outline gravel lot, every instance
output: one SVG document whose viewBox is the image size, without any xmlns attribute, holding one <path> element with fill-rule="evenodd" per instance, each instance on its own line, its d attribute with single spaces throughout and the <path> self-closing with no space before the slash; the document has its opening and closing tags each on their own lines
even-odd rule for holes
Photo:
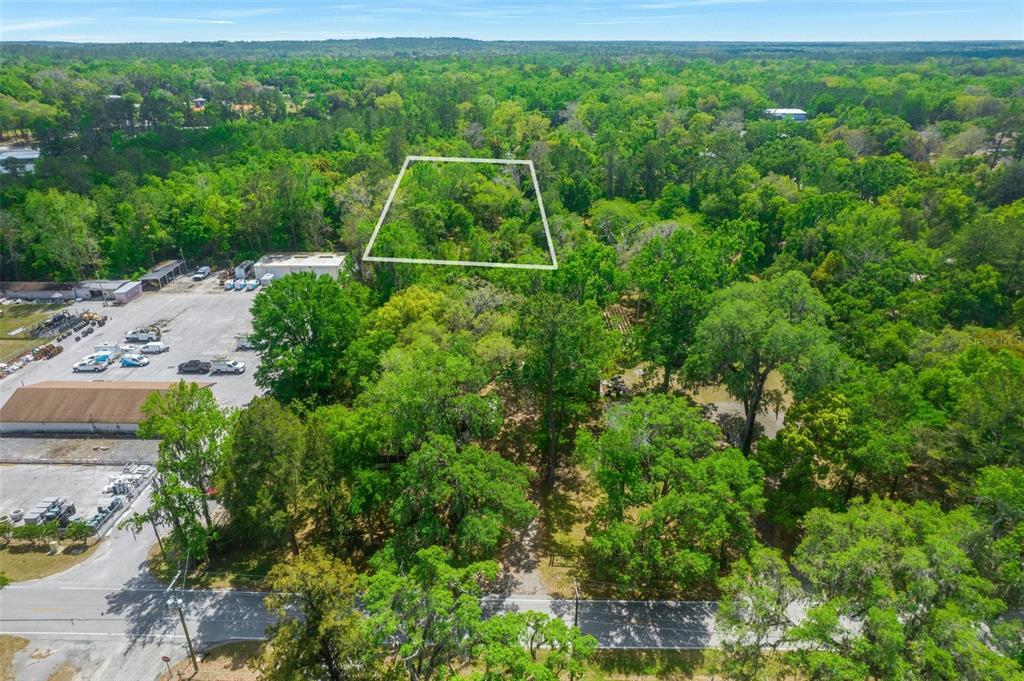
<svg viewBox="0 0 1024 681">
<path fill-rule="evenodd" d="M 126 306 L 103 306 L 102 302 L 84 302 L 72 306 L 77 311 L 91 310 L 110 316 L 107 324 L 90 335 L 76 342 L 73 336 L 63 341 L 64 352 L 53 359 L 34 362 L 9 377 L 0 380 L 0 404 L 4 403 L 18 386 L 52 380 L 176 380 L 180 378 L 176 370 L 178 364 L 190 359 L 210 360 L 218 356 L 236 357 L 247 364 L 246 372 L 240 375 L 192 376 L 214 382 L 213 393 L 223 406 L 242 406 L 260 392 L 254 384 L 253 376 L 258 358 L 254 352 L 235 352 L 236 335 L 248 332 L 251 328 L 250 306 L 255 292 L 224 291 L 212 276 L 201 282 L 180 279 L 159 292 L 148 292 Z M 147 367 L 125 368 L 117 364 L 100 373 L 73 373 L 70 366 L 95 350 L 97 344 L 105 342 L 123 343 L 125 333 L 133 329 L 156 324 L 164 331 L 162 341 L 170 347 L 169 353 L 150 355 L 151 363 Z"/>
<path fill-rule="evenodd" d="M 124 437 L 118 438 L 86 437 L 41 437 L 5 436 L 0 439 L 0 463 L 82 463 L 115 465 L 119 466 L 129 462 L 154 464 L 157 458 L 158 441 Z M 4 488 L 0 484 L 0 495 Z"/>
</svg>

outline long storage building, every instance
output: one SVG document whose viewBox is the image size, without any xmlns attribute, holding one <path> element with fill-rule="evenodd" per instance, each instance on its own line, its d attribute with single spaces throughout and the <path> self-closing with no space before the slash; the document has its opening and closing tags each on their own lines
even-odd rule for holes
<svg viewBox="0 0 1024 681">
<path fill-rule="evenodd" d="M 0 410 L 0 433 L 68 433 L 81 434 L 102 433 L 107 434 L 115 433 L 133 434 L 143 418 L 141 408 L 147 398 L 154 392 L 165 392 L 177 383 L 172 381 L 112 381 L 96 380 L 90 381 L 71 380 L 67 381 L 46 381 L 17 388 Z M 213 382 L 197 382 L 202 387 L 210 386 Z"/>
</svg>

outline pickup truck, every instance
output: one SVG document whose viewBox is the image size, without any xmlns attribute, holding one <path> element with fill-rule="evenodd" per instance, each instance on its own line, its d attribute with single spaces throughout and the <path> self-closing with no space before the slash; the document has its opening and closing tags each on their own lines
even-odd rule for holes
<svg viewBox="0 0 1024 681">
<path fill-rule="evenodd" d="M 127 333 L 125 336 L 125 342 L 129 343 L 138 342 L 143 342 L 159 341 L 161 336 L 160 331 L 154 327 L 152 328 L 144 328 L 136 329 Z"/>
<path fill-rule="evenodd" d="M 72 369 L 74 373 L 83 372 L 99 372 L 103 371 L 107 368 L 109 357 L 105 355 L 94 355 L 96 354 L 85 357 L 80 361 L 73 365 Z"/>
<path fill-rule="evenodd" d="M 190 373 L 197 374 L 205 374 L 210 372 L 213 365 L 209 362 L 196 359 L 189 360 L 178 365 L 177 370 L 179 374 L 186 374 Z"/>
<path fill-rule="evenodd" d="M 244 373 L 246 367 L 245 363 L 237 360 L 223 359 L 215 359 L 212 363 L 212 373 L 216 374 L 227 373 L 239 374 Z"/>
<path fill-rule="evenodd" d="M 199 266 L 196 270 L 192 277 L 192 281 L 200 281 L 208 277 L 211 273 L 211 268 L 208 266 Z"/>
</svg>

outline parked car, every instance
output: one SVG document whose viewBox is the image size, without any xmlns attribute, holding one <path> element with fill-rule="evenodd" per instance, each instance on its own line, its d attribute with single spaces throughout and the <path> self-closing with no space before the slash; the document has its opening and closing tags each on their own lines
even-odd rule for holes
<svg viewBox="0 0 1024 681">
<path fill-rule="evenodd" d="M 136 329 L 127 333 L 125 337 L 125 342 L 148 342 L 160 340 L 161 335 L 160 330 L 155 327 L 150 327 L 148 328 L 144 328 Z"/>
<path fill-rule="evenodd" d="M 239 374 L 244 373 L 246 366 L 244 362 L 223 358 L 213 360 L 211 368 L 214 374 L 228 373 Z"/>
<path fill-rule="evenodd" d="M 167 352 L 171 349 L 164 342 L 151 342 L 145 344 L 140 347 L 139 351 L 144 354 L 159 354 Z"/>
<path fill-rule="evenodd" d="M 236 337 L 236 344 L 235 351 L 241 351 L 254 350 L 254 347 L 248 335 L 240 335 Z"/>
<path fill-rule="evenodd" d="M 19 522 L 24 516 L 24 510 L 20 508 L 14 508 L 10 513 L 10 517 L 12 522 Z"/>
<path fill-rule="evenodd" d="M 202 374 L 209 373 L 212 367 L 211 362 L 194 359 L 179 364 L 177 368 L 178 373 L 183 374 L 191 373 Z"/>
<path fill-rule="evenodd" d="M 148 365 L 150 362 L 149 358 L 141 354 L 133 354 L 125 354 L 120 361 L 121 366 L 126 367 L 142 367 Z"/>
<path fill-rule="evenodd" d="M 242 291 L 246 290 L 246 279 L 239 278 L 234 280 L 234 290 L 238 291 Z"/>
<path fill-rule="evenodd" d="M 208 277 L 211 273 L 211 268 L 208 266 L 199 266 L 196 270 L 192 277 L 192 281 L 200 281 Z"/>
<path fill-rule="evenodd" d="M 261 282 L 260 279 L 254 278 L 247 281 L 247 288 L 250 290 L 254 290 L 259 287 Z"/>
<path fill-rule="evenodd" d="M 94 358 L 86 358 L 81 361 L 73 365 L 72 369 L 74 373 L 83 372 L 102 372 L 107 368 L 107 364 L 104 359 Z"/>
<path fill-rule="evenodd" d="M 224 281 L 224 290 L 228 291 L 233 290 L 234 286 L 234 280 L 229 278 Z"/>
</svg>

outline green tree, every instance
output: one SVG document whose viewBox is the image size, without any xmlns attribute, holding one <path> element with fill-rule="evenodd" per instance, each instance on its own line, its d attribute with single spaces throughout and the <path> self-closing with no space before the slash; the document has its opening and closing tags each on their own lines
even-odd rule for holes
<svg viewBox="0 0 1024 681">
<path fill-rule="evenodd" d="M 481 600 L 484 585 L 498 576 L 495 562 L 480 562 L 453 568 L 444 549 L 435 546 L 418 551 L 404 570 L 391 565 L 380 565 L 373 575 L 364 578 L 360 601 L 368 613 L 378 640 L 393 643 L 392 664 L 403 667 L 410 681 L 430 681 L 449 677 L 452 666 L 476 661 L 484 645 L 488 626 L 484 621 Z"/>
<path fill-rule="evenodd" d="M 986 645 L 983 628 L 1005 609 L 988 580 L 980 576 L 967 551 L 979 540 L 980 529 L 967 508 L 944 514 L 937 505 L 920 502 L 913 505 L 876 499 L 839 514 L 820 509 L 809 512 L 804 521 L 804 537 L 794 556 L 794 565 L 807 580 L 813 605 L 802 622 L 786 633 L 795 650 L 788 656 L 797 669 L 813 678 L 842 670 L 842 678 L 1020 679 L 1021 668 Z M 858 623 L 857 628 L 845 625 L 843 617 Z"/>
<path fill-rule="evenodd" d="M 535 294 L 529 301 L 520 321 L 518 336 L 526 351 L 521 376 L 539 404 L 542 418 L 541 447 L 545 457 L 545 482 L 549 485 L 553 482 L 559 458 L 559 450 L 566 432 L 597 398 L 597 387 L 612 350 L 611 341 L 600 313 L 593 302 L 579 303 L 552 293 Z"/>
<path fill-rule="evenodd" d="M 172 526 L 172 541 L 181 554 L 189 553 L 195 559 L 205 558 L 209 544 L 216 534 L 209 506 L 208 494 L 221 459 L 223 441 L 228 429 L 228 418 L 218 405 L 211 391 L 194 383 L 181 381 L 164 392 L 153 392 L 142 406 L 143 421 L 138 425 L 140 437 L 159 440 L 156 467 L 158 477 L 151 496 L 150 515 L 138 519 L 141 523 L 151 516 L 168 520 Z"/>
<path fill-rule="evenodd" d="M 753 518 L 763 507 L 763 473 L 757 464 L 735 449 L 728 449 L 697 460 L 680 459 L 666 489 L 647 506 L 634 507 L 628 516 L 597 521 L 584 550 L 599 580 L 615 582 L 637 594 L 689 589 L 712 583 L 718 571 L 725 569 L 731 560 L 746 551 L 754 542 Z"/>
<path fill-rule="evenodd" d="M 512 531 L 524 528 L 534 516 L 534 508 L 526 499 L 530 469 L 507 461 L 497 454 L 473 445 L 457 448 L 451 438 L 433 435 L 399 467 L 395 475 L 396 492 L 390 513 L 396 527 L 396 556 L 409 556 L 419 549 L 435 544 L 450 549 L 461 562 L 492 557 Z"/>
<path fill-rule="evenodd" d="M 721 593 L 715 620 L 722 637 L 720 670 L 726 678 L 738 681 L 755 681 L 767 678 L 767 653 L 785 641 L 785 634 L 793 625 L 790 615 L 790 609 L 802 595 L 800 584 L 791 574 L 788 565 L 777 550 L 759 546 L 753 549 L 747 557 L 734 563 L 730 574 L 718 582 Z"/>
<path fill-rule="evenodd" d="M 456 345 L 441 331 L 435 328 L 407 345 L 393 347 L 382 356 L 382 365 L 385 369 L 374 384 L 368 386 L 355 402 L 356 406 L 372 411 L 385 446 L 385 454 L 405 456 L 419 448 L 431 434 L 447 435 L 460 443 L 496 435 L 502 423 L 502 406 L 497 394 L 480 395 L 490 379 L 485 368 L 472 352 L 456 346 L 450 349 L 440 345 Z"/>
<path fill-rule="evenodd" d="M 273 681 L 297 681 L 301 679 L 327 679 L 331 681 L 367 681 L 386 678 L 381 663 L 384 653 L 376 646 L 369 622 L 356 606 L 357 575 L 351 567 L 326 553 L 321 547 L 307 547 L 291 560 L 275 566 L 268 577 L 273 590 L 266 598 L 266 607 L 278 620 L 268 628 L 269 641 L 258 662 L 261 677 Z"/>
<path fill-rule="evenodd" d="M 558 681 L 566 678 L 570 681 L 582 677 L 585 663 L 596 653 L 597 640 L 591 636 L 582 634 L 578 628 L 567 625 L 562 619 L 531 611 L 521 613 L 511 613 L 488 620 L 481 659 L 486 668 L 479 678 L 485 681 L 509 680 L 526 681 Z M 541 648 L 548 649 L 546 654 L 539 660 Z"/>
<path fill-rule="evenodd" d="M 1017 605 L 1024 600 L 1024 467 L 1002 467 L 989 466 L 979 472 L 975 490 L 975 500 L 980 520 L 989 526 L 991 543 L 983 564 L 987 573 L 993 576 L 1006 600 Z"/>
<path fill-rule="evenodd" d="M 93 201 L 73 193 L 51 189 L 46 192 L 32 192 L 26 197 L 22 210 L 23 219 L 18 236 L 23 261 L 30 265 L 30 276 L 59 281 L 78 281 L 87 276 L 94 275 L 100 264 L 100 253 L 93 226 L 96 215 L 96 208 Z"/>
<path fill-rule="evenodd" d="M 257 384 L 270 390 L 281 402 L 304 401 L 315 404 L 337 396 L 340 388 L 341 358 L 359 328 L 359 314 L 351 293 L 326 274 L 318 277 L 310 273 L 296 273 L 284 277 L 257 295 L 252 306 L 253 330 L 251 341 L 260 356 L 260 364 L 256 374 Z"/>
<path fill-rule="evenodd" d="M 697 325 L 707 312 L 713 291 L 723 280 L 725 273 L 721 258 L 712 245 L 711 240 L 696 227 L 681 227 L 667 237 L 655 237 L 643 247 L 629 264 L 632 286 L 639 294 L 646 316 L 644 322 L 638 329 L 640 354 L 644 359 L 662 368 L 662 389 L 667 391 L 674 375 L 682 366 L 687 356 Z"/>
<path fill-rule="evenodd" d="M 79 520 L 75 520 L 69 523 L 65 531 L 65 537 L 72 541 L 81 541 L 84 547 L 87 543 L 89 538 L 94 534 L 94 530 L 86 522 Z"/>
<path fill-rule="evenodd" d="M 765 387 L 772 371 L 779 371 L 789 392 L 798 400 L 810 395 L 828 385 L 836 377 L 840 362 L 839 349 L 832 341 L 825 323 L 830 310 L 821 296 L 799 272 L 791 271 L 769 280 L 755 283 L 736 283 L 714 295 L 712 309 L 696 329 L 693 353 L 687 362 L 689 376 L 700 383 L 723 383 L 730 394 L 741 402 L 744 409 L 745 423 L 741 449 L 748 456 L 752 449 L 757 415 L 766 408 L 780 404 L 782 393 Z"/>
<path fill-rule="evenodd" d="M 265 545 L 279 543 L 284 537 L 296 556 L 299 552 L 298 535 L 306 520 L 305 488 L 308 484 L 303 460 L 305 427 L 298 417 L 271 396 L 255 398 L 237 417 L 219 468 L 220 501 L 230 514 L 232 527 L 243 537 Z"/>
</svg>

